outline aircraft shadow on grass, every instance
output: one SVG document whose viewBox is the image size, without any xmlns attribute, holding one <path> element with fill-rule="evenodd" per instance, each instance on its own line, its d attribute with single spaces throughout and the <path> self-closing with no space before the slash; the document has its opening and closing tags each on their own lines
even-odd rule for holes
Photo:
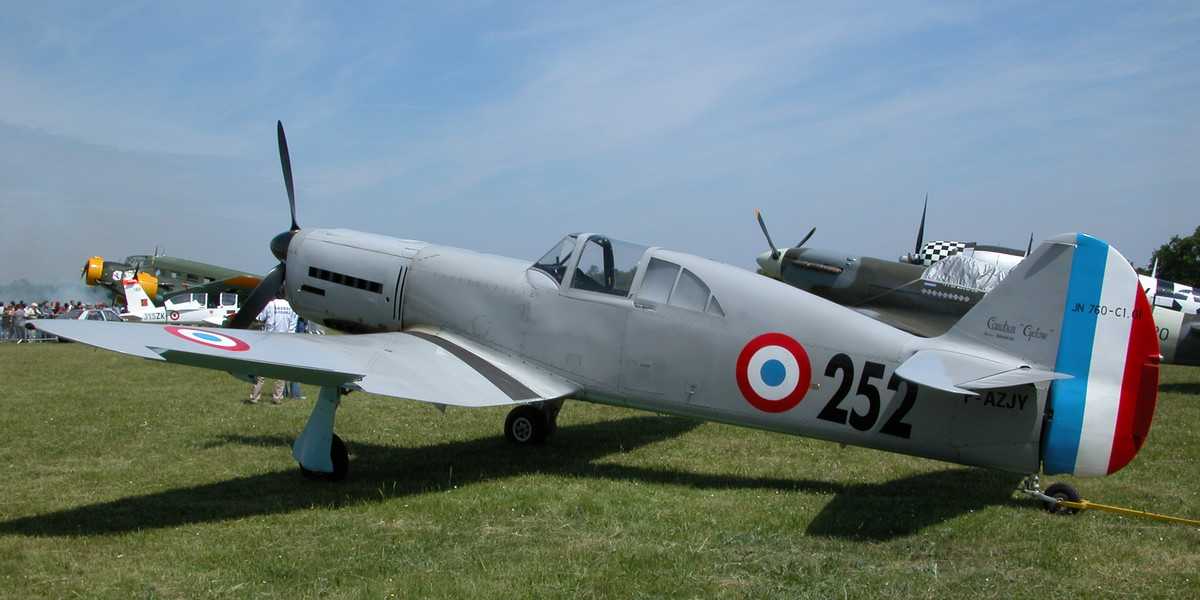
<svg viewBox="0 0 1200 600">
<path fill-rule="evenodd" d="M 1159 389 L 1160 393 L 1177 393 L 1187 395 L 1200 395 L 1200 382 L 1181 382 L 1179 383 L 1168 383 L 1160 384 Z"/>
<path fill-rule="evenodd" d="M 925 473 L 880 484 L 845 485 L 813 480 L 695 473 L 681 470 L 597 464 L 598 459 L 677 437 L 702 424 L 698 421 L 662 416 L 647 416 L 561 428 L 555 438 L 567 441 L 535 448 L 511 448 L 499 437 L 406 448 L 347 442 L 355 475 L 352 480 L 335 484 L 307 481 L 292 469 L 133 497 L 0 522 L 0 533 L 36 536 L 75 536 L 104 535 L 305 510 L 315 506 L 335 507 L 380 501 L 532 473 L 556 474 L 622 481 L 649 482 L 705 489 L 770 489 L 834 495 L 834 499 L 812 520 L 808 534 L 859 539 L 886 539 L 905 536 L 963 513 L 991 505 L 1013 503 L 1011 492 L 1020 480 L 1012 474 L 967 468 Z M 215 441 L 213 446 L 233 443 L 287 448 L 292 440 L 276 437 L 232 436 Z"/>
</svg>

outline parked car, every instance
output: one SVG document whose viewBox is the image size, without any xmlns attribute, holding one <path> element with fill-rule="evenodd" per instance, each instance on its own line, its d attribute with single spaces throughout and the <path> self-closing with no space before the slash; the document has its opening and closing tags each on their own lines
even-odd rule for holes
<svg viewBox="0 0 1200 600">
<path fill-rule="evenodd" d="M 64 313 L 54 316 L 55 319 L 87 320 L 108 321 L 122 321 L 119 312 L 115 309 L 110 307 L 100 308 L 74 309 Z M 58 338 L 58 341 L 63 343 L 70 342 L 69 340 Z"/>
</svg>

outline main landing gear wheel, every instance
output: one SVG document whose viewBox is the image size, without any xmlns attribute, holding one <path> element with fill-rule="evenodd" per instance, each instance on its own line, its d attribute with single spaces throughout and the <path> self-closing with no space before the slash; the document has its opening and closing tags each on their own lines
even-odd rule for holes
<svg viewBox="0 0 1200 600">
<path fill-rule="evenodd" d="M 1081 496 L 1075 487 L 1067 483 L 1057 482 L 1047 487 L 1045 494 L 1046 495 L 1057 500 L 1063 500 L 1077 503 L 1081 501 Z M 1046 510 L 1052 514 L 1068 516 L 1076 514 L 1079 509 L 1064 506 L 1051 501 L 1044 501 L 1043 503 Z"/>
<path fill-rule="evenodd" d="M 314 471 L 307 469 L 302 466 L 300 468 L 302 475 L 307 479 L 319 481 L 338 481 L 342 480 L 346 477 L 348 470 L 348 452 L 342 440 L 335 434 L 333 434 L 331 445 L 330 455 L 333 466 L 333 472 L 329 473 Z"/>
<path fill-rule="evenodd" d="M 504 429 L 506 439 L 510 444 L 519 445 L 536 445 L 544 443 L 550 428 L 550 423 L 545 411 L 531 405 L 522 405 L 513 409 L 507 416 Z"/>
</svg>

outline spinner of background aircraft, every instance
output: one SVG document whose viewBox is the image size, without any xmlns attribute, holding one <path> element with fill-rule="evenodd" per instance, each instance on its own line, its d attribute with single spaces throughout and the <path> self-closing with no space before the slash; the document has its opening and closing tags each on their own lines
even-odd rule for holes
<svg viewBox="0 0 1200 600">
<path fill-rule="evenodd" d="M 126 258 L 124 262 L 104 261 L 99 255 L 89 259 L 82 270 L 83 278 L 88 285 L 103 287 L 113 294 L 113 302 L 119 304 L 125 301 L 124 281 L 131 280 L 137 281 L 150 299 L 161 306 L 166 299 L 179 294 L 190 293 L 233 293 L 246 297 L 260 282 L 262 277 L 253 274 L 186 259 L 157 255 L 134 255 Z"/>
<path fill-rule="evenodd" d="M 52 334 L 148 359 L 317 384 L 322 391 L 292 452 L 306 476 L 337 479 L 347 474 L 348 450 L 332 430 L 341 395 L 356 390 L 447 406 L 515 405 L 505 423 L 505 437 L 516 444 L 543 441 L 566 398 L 697 418 L 1026 474 L 1026 491 L 1054 508 L 1059 498 L 1079 499 L 1072 488 L 1057 484 L 1040 493 L 1038 473 L 1103 477 L 1131 462 L 1148 434 L 1156 401 L 1159 351 L 1145 295 L 1128 263 L 1103 241 L 1070 233 L 1049 239 L 941 337 L 921 338 L 744 269 L 669 250 L 632 244 L 596 234 L 570 234 L 535 263 L 421 242 L 340 229 L 302 229 L 296 224 L 294 190 L 282 124 L 277 134 L 293 224 L 269 244 L 278 261 L 231 322 L 244 328 L 281 287 L 298 313 L 319 324 L 360 335 L 310 336 L 150 325 L 43 321 L 34 325 Z"/>
</svg>

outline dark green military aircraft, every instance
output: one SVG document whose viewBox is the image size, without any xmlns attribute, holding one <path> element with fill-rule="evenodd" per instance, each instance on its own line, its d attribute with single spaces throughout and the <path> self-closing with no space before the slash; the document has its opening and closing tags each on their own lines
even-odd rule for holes
<svg viewBox="0 0 1200 600">
<path fill-rule="evenodd" d="M 760 213 L 757 218 L 771 249 L 756 258 L 762 273 L 916 335 L 934 337 L 941 335 L 1003 279 L 1029 252 L 971 243 L 938 241 L 923 243 L 924 212 L 914 252 L 895 261 L 803 247 L 816 228 L 794 247 L 782 251 L 774 245 Z M 1152 304 L 1163 363 L 1200 366 L 1200 317 L 1188 302 L 1196 294 L 1185 286 L 1142 276 L 1140 281 Z"/>
</svg>

